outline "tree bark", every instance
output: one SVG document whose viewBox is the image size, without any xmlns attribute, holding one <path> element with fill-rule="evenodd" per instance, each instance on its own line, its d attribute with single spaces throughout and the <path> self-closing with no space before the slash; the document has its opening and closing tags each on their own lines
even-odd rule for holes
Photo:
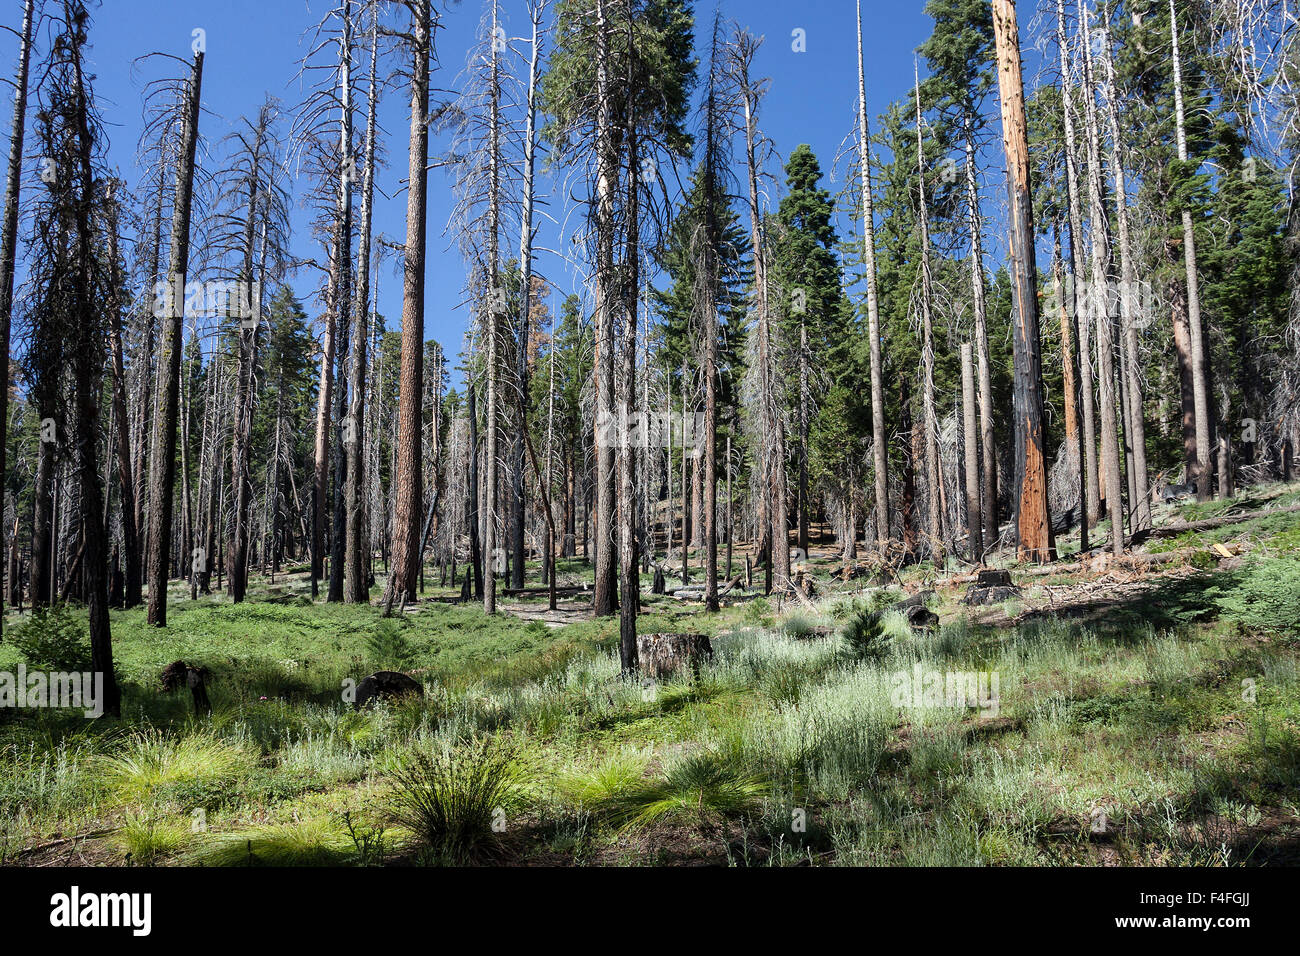
<svg viewBox="0 0 1300 956">
<path fill-rule="evenodd" d="M 358 244 L 358 265 L 353 312 L 353 341 L 350 351 L 350 401 L 347 420 L 348 436 L 345 499 L 345 545 L 344 600 L 349 603 L 368 603 L 370 595 L 366 540 L 366 512 L 364 496 L 366 480 L 365 440 L 370 431 L 366 427 L 366 406 L 367 352 L 370 329 L 370 301 L 369 268 L 371 246 L 376 138 L 378 22 L 377 11 L 372 10 L 370 68 L 367 95 L 367 116 L 364 146 L 365 153 Z"/>
<path fill-rule="evenodd" d="M 425 263 L 430 63 L 433 43 L 430 0 L 416 0 L 413 10 L 413 25 L 407 225 L 403 286 L 403 302 L 395 516 L 393 554 L 386 604 L 415 599 L 420 567 L 420 527 L 422 494 L 421 397 L 423 390 L 424 326 L 424 269 Z"/>
<path fill-rule="evenodd" d="M 192 192 L 204 52 L 196 52 L 187 89 L 188 95 L 182 129 L 171 230 L 168 281 L 176 294 L 167 296 L 168 312 L 159 357 L 162 403 L 161 415 L 155 414 L 154 443 L 156 455 L 150 466 L 150 487 L 148 584 L 149 592 L 147 619 L 151 626 L 166 627 L 167 585 L 172 534 L 173 499 L 176 467 L 177 428 L 184 307 L 183 291 L 189 267 L 189 240 Z"/>
<path fill-rule="evenodd" d="M 873 452 L 873 485 L 877 547 L 882 552 L 886 551 L 890 537 L 889 510 L 888 502 L 887 441 L 885 430 L 885 409 L 874 225 L 874 204 L 870 164 L 870 138 L 867 112 L 862 30 L 861 0 L 857 0 L 857 26 L 859 91 L 858 121 L 859 125 L 859 156 L 862 199 L 864 258 L 866 271 L 869 350 L 871 389 Z"/>
<path fill-rule="evenodd" d="M 1130 227 L 1126 173 L 1123 164 L 1115 72 L 1109 33 L 1102 52 L 1106 71 L 1106 91 L 1104 96 L 1111 139 L 1111 164 L 1114 183 L 1121 275 L 1120 303 L 1125 375 L 1130 411 L 1126 425 L 1131 455 L 1128 466 L 1132 487 L 1130 506 L 1133 532 L 1149 528 L 1152 520 L 1146 448 L 1143 393 L 1140 360 L 1138 279 Z"/>
<path fill-rule="evenodd" d="M 932 303 L 932 284 L 927 192 L 926 188 L 919 81 L 918 76 L 915 88 L 916 131 L 921 249 L 922 385 L 923 423 L 926 477 L 928 497 L 928 543 L 932 560 L 936 568 L 944 567 L 946 560 L 942 537 L 940 511 L 940 473 L 934 386 L 934 353 Z"/>
<path fill-rule="evenodd" d="M 0 367 L 0 476 L 6 475 L 8 436 L 8 399 L 10 384 L 9 360 L 17 249 L 17 234 L 28 81 L 32 43 L 34 0 L 25 0 L 19 42 L 19 64 L 15 80 L 14 103 L 4 201 L 3 220 L 0 224 Z M 4 605 L 0 599 L 0 634 L 3 630 Z M 139 576 L 137 555 L 136 604 L 139 599 Z"/>
<path fill-rule="evenodd" d="M 1020 476 L 1018 519 L 1020 560 L 1032 562 L 1055 561 L 1056 554 L 1048 503 L 1045 455 L 1037 281 L 1034 241 L 1033 205 L 1018 27 L 1014 0 L 992 0 L 1005 152 L 1007 156 L 1013 288 L 1017 319 L 1013 338 L 1016 403 L 1018 468 Z"/>
<path fill-rule="evenodd" d="M 1199 286 L 1197 250 L 1194 224 L 1191 210 L 1185 207 L 1181 213 L 1187 292 L 1187 311 L 1197 456 L 1197 474 L 1191 480 L 1196 483 L 1198 500 L 1207 501 L 1213 496 L 1214 464 L 1211 455 L 1211 432 L 1208 359 L 1206 355 Z M 1169 0 L 1175 111 L 1175 128 L 1179 162 L 1187 163 L 1189 158 L 1186 132 L 1180 40 L 1177 16 L 1174 0 Z"/>
<path fill-rule="evenodd" d="M 1063 0 L 1057 0 L 1057 39 L 1062 79 L 1063 119 L 1065 138 L 1065 166 L 1069 214 L 1072 279 L 1069 307 L 1078 346 L 1079 366 L 1079 394 L 1081 409 L 1081 506 L 1080 541 L 1081 551 L 1089 548 L 1089 534 L 1099 517 L 1100 504 L 1096 447 L 1096 420 L 1091 354 L 1091 334 L 1086 295 L 1083 288 L 1087 274 L 1082 225 L 1081 196 L 1077 164 L 1078 150 L 1072 94 L 1073 86 Z"/>
<path fill-rule="evenodd" d="M 976 389 L 971 345 L 963 343 L 961 347 L 962 401 L 964 432 L 964 461 L 968 544 L 970 559 L 982 565 L 984 556 L 983 531 L 980 510 L 980 488 L 978 462 L 978 443 L 976 413 Z"/>
<path fill-rule="evenodd" d="M 1104 498 L 1110 521 L 1111 548 L 1118 557 L 1124 552 L 1124 536 L 1118 426 L 1116 415 L 1117 398 L 1110 288 L 1111 254 L 1109 226 L 1103 194 L 1100 139 L 1095 98 L 1097 89 L 1091 51 L 1092 33 L 1086 12 L 1082 17 L 1085 93 L 1084 97 L 1088 160 L 1088 172 L 1092 268 L 1088 299 L 1096 333 L 1099 382 L 1099 402 L 1101 421 L 1101 467 L 1099 473 L 1099 495 Z"/>
</svg>

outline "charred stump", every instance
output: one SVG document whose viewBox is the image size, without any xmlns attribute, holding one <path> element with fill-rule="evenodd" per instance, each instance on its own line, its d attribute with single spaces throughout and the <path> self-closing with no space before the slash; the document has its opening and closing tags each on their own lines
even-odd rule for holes
<svg viewBox="0 0 1300 956">
<path fill-rule="evenodd" d="M 191 665 L 179 660 L 167 666 L 161 674 L 161 682 L 164 692 L 171 693 L 179 690 L 183 687 L 188 687 L 191 693 L 196 716 L 210 715 L 212 708 L 206 689 L 206 680 L 211 674 L 205 667 Z"/>
<path fill-rule="evenodd" d="M 357 686 L 355 694 L 354 708 L 359 710 L 368 704 L 383 699 L 395 699 L 407 696 L 422 696 L 424 692 L 423 686 L 416 680 L 405 674 L 389 671 L 381 671 L 364 678 Z"/>
<path fill-rule="evenodd" d="M 644 673 L 656 679 L 669 677 L 677 673 L 685 667 L 689 667 L 692 673 L 698 675 L 701 660 L 712 659 L 713 651 L 710 639 L 706 635 L 690 634 L 673 634 L 658 633 L 637 636 L 637 649 L 639 665 Z"/>
</svg>

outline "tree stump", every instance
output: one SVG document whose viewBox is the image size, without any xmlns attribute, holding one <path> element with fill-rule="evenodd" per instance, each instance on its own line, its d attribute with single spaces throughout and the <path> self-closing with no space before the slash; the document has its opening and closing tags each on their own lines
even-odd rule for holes
<svg viewBox="0 0 1300 956">
<path fill-rule="evenodd" d="M 389 671 L 381 671 L 366 677 L 356 687 L 354 708 L 358 710 L 374 701 L 382 699 L 394 699 L 410 695 L 423 696 L 423 686 L 417 681 L 405 674 Z"/>
<path fill-rule="evenodd" d="M 161 682 L 164 692 L 170 693 L 178 690 L 182 687 L 188 687 L 191 691 L 195 714 L 199 716 L 211 713 L 211 706 L 204 682 L 209 675 L 207 668 L 193 666 L 179 660 L 167 666 L 161 674 Z"/>
<path fill-rule="evenodd" d="M 964 602 L 969 606 L 990 606 L 1008 600 L 1016 599 L 1022 596 L 1022 590 L 1013 586 L 1002 586 L 980 587 L 976 586 L 969 589 Z"/>
<path fill-rule="evenodd" d="M 693 673 L 698 674 L 701 659 L 712 659 L 713 651 L 710 639 L 706 635 L 690 634 L 657 634 L 638 635 L 637 642 L 638 661 L 642 672 L 657 679 L 671 676 L 687 665 Z"/>
<path fill-rule="evenodd" d="M 930 598 L 936 593 L 932 590 L 926 590 L 898 602 L 891 606 L 891 609 L 902 612 L 907 612 L 914 608 L 919 607 L 923 608 L 927 605 Z"/>
<path fill-rule="evenodd" d="M 661 566 L 655 565 L 652 589 L 652 593 L 658 595 L 666 594 L 666 583 L 664 574 Z"/>
<path fill-rule="evenodd" d="M 978 572 L 976 586 L 980 588 L 1007 587 L 1013 587 L 1013 581 L 1009 571 L 997 569 L 991 570 L 982 570 Z"/>
<path fill-rule="evenodd" d="M 906 615 L 909 626 L 917 630 L 928 630 L 938 626 L 939 622 L 939 617 L 922 604 L 907 608 Z"/>
</svg>

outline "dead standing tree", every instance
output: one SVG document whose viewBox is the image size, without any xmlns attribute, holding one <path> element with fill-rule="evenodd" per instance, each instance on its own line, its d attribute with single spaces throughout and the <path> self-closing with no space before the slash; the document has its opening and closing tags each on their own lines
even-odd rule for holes
<svg viewBox="0 0 1300 956">
<path fill-rule="evenodd" d="M 5 474 L 7 445 L 9 374 L 10 343 L 17 247 L 17 234 L 26 110 L 33 30 L 34 0 L 25 0 L 22 26 L 19 32 L 19 62 L 14 82 L 14 110 L 11 128 L 3 211 L 0 221 L 0 356 L 6 357 L 0 372 L 0 431 L 0 470 L 0 476 Z M 0 592 L 0 633 L 3 627 L 3 594 Z"/>
<path fill-rule="evenodd" d="M 283 187 L 283 151 L 275 132 L 279 109 L 269 98 L 253 121 L 243 117 L 238 129 L 227 138 L 231 148 L 228 166 L 217 178 L 222 184 L 222 195 L 216 223 L 214 242 L 218 255 L 234 259 L 227 289 L 227 312 L 239 314 L 233 330 L 238 350 L 231 443 L 232 514 L 226 548 L 229 592 L 235 603 L 244 600 L 248 582 L 252 495 L 250 467 L 253 414 L 256 391 L 254 375 L 258 360 L 263 293 L 269 277 L 284 275 L 289 229 L 287 195 Z"/>
<path fill-rule="evenodd" d="M 502 276 L 501 241 L 518 176 L 516 166 L 507 160 L 507 148 L 515 131 L 510 124 L 515 112 L 503 56 L 508 47 L 505 31 L 498 19 L 498 4 L 492 0 L 481 23 L 479 41 L 470 54 L 464 87 L 450 114 L 454 137 L 451 165 L 454 171 L 456 202 L 450 227 L 458 239 L 470 273 L 469 297 L 480 325 L 478 336 L 483 361 L 474 365 L 484 398 L 483 496 L 480 514 L 470 518 L 480 522 L 485 561 L 483 603 L 487 614 L 496 614 L 497 565 L 506 552 L 498 535 L 503 411 L 515 404 L 505 402 L 505 329 L 511 296 Z M 526 309 L 530 297 L 526 294 L 519 308 Z"/>
<path fill-rule="evenodd" d="M 1114 353 L 1112 302 L 1109 294 L 1112 257 L 1109 221 L 1105 207 L 1098 111 L 1096 74 L 1092 53 L 1093 45 L 1092 32 L 1087 11 L 1083 9 L 1080 20 L 1084 73 L 1083 95 L 1087 144 L 1089 212 L 1089 229 L 1091 241 L 1091 272 L 1086 307 L 1091 311 L 1091 324 L 1096 333 L 1097 364 L 1099 381 L 1098 399 L 1101 421 L 1100 440 L 1099 496 L 1105 499 L 1110 521 L 1111 547 L 1117 557 L 1124 552 L 1124 533 L 1118 426 L 1116 415 L 1117 393 Z"/>
<path fill-rule="evenodd" d="M 55 341 L 69 377 L 72 456 L 75 462 L 79 563 L 69 569 L 68 582 L 79 573 L 80 596 L 87 606 L 91 648 L 91 670 L 104 681 L 98 703 L 107 715 L 120 715 L 120 692 L 114 673 L 108 603 L 106 540 L 101 531 L 104 525 L 104 487 L 99 465 L 101 382 L 107 346 L 108 318 L 105 303 L 117 302 L 121 292 L 113 286 L 120 274 L 117 264 L 101 253 L 108 245 L 103 229 L 116 226 L 115 196 L 103 172 L 103 135 L 83 62 L 90 20 L 83 2 L 63 0 L 55 43 L 43 68 L 36 138 L 45 163 L 47 191 L 36 209 L 31 311 L 31 327 L 43 330 L 45 339 Z"/>
<path fill-rule="evenodd" d="M 920 231 L 921 266 L 920 310 L 922 342 L 923 427 L 927 489 L 929 494 L 928 523 L 929 546 L 932 560 L 936 568 L 943 568 L 945 560 L 940 511 L 941 505 L 940 472 L 934 377 L 935 360 L 933 318 L 933 281 L 931 263 L 931 247 L 927 192 L 920 82 L 917 75 L 914 89 L 918 188 L 918 219 Z"/>
<path fill-rule="evenodd" d="M 167 587 L 172 531 L 184 308 L 184 297 L 175 293 L 178 287 L 183 289 L 189 268 L 190 248 L 190 223 L 204 51 L 196 41 L 190 76 L 178 92 L 178 105 L 184 113 L 175 174 L 175 196 L 172 206 L 169 270 L 166 277 L 165 316 L 159 359 L 159 408 L 155 409 L 150 471 L 149 548 L 147 566 L 147 583 L 149 588 L 148 621 L 151 626 L 166 627 Z"/>
<path fill-rule="evenodd" d="M 874 200 L 872 189 L 869 124 L 866 103 L 866 89 L 862 31 L 861 0 L 857 2 L 857 31 L 859 87 L 858 120 L 860 183 L 863 224 L 864 263 L 866 272 L 873 452 L 873 484 L 877 547 L 882 553 L 886 551 L 890 537 L 886 436 L 879 306 L 875 241 Z"/>
<path fill-rule="evenodd" d="M 332 208 L 326 218 L 325 230 L 330 237 L 327 288 L 325 296 L 326 322 L 318 404 L 313 481 L 313 525 L 312 574 L 313 594 L 319 577 L 323 576 L 327 514 L 331 514 L 328 601 L 344 600 L 345 531 L 344 485 L 347 465 L 345 415 L 347 405 L 349 332 L 352 297 L 352 186 L 357 174 L 353 140 L 352 69 L 355 0 L 342 0 L 313 29 L 313 45 L 302 61 L 302 75 L 323 73 L 322 79 L 313 85 L 297 113 L 292 136 L 301 149 L 308 149 L 319 181 L 317 201 Z M 338 54 L 318 63 L 318 55 L 334 47 Z M 330 471 L 334 477 L 331 497 Z"/>
<path fill-rule="evenodd" d="M 758 129 L 758 111 L 770 81 L 754 76 L 753 64 L 762 40 L 737 26 L 731 46 L 728 68 L 733 88 L 738 91 L 743 117 L 744 152 L 754 273 L 755 321 L 757 332 L 756 365 L 759 476 L 757 498 L 757 553 L 765 568 L 765 592 L 771 593 L 774 575 L 784 589 L 790 573 L 786 504 L 786 473 L 784 427 L 777 401 L 781 387 L 775 361 L 775 345 L 769 298 L 767 256 L 760 199 L 760 177 L 772 146 Z"/>
<path fill-rule="evenodd" d="M 1065 0 L 1057 0 L 1056 39 L 1060 64 L 1064 139 L 1064 162 L 1067 191 L 1072 283 L 1069 298 L 1069 320 L 1072 324 L 1079 362 L 1080 432 L 1079 436 L 1081 477 L 1080 502 L 1080 547 L 1083 552 L 1089 550 L 1089 534 L 1098 517 L 1099 505 L 1098 468 L 1096 446 L 1096 417 L 1091 352 L 1091 329 L 1084 286 L 1087 274 L 1087 259 L 1084 234 L 1078 166 L 1079 151 L 1076 132 L 1075 79 L 1065 18 Z"/>
<path fill-rule="evenodd" d="M 365 537 L 366 523 L 365 493 L 368 465 L 365 452 L 369 429 L 365 428 L 368 337 L 370 333 L 370 299 L 369 266 L 371 255 L 378 102 L 380 94 L 377 72 L 379 37 L 379 11 L 376 2 L 371 2 L 366 9 L 370 20 L 369 54 L 370 58 L 367 92 L 367 115 L 363 149 L 364 164 L 358 239 L 358 250 L 352 325 L 354 337 L 350 348 L 349 383 L 350 398 L 344 432 L 347 456 L 344 498 L 345 522 L 345 547 L 344 600 L 350 603 L 369 602 L 369 564 Z"/>
</svg>

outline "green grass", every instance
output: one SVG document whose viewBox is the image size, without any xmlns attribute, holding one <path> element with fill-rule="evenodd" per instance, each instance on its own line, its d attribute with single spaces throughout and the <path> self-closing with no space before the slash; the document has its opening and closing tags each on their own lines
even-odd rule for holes
<svg viewBox="0 0 1300 956">
<path fill-rule="evenodd" d="M 935 600 L 942 626 L 919 634 L 886 608 L 904 594 L 826 581 L 817 613 L 772 598 L 749 601 L 710 615 L 676 601 L 647 601 L 639 630 L 706 633 L 716 654 L 695 673 L 655 683 L 624 679 L 616 654 L 616 618 L 553 629 L 469 606 L 424 605 L 420 613 L 386 621 L 375 608 L 298 602 L 299 584 L 285 584 L 287 601 L 190 601 L 178 591 L 165 631 L 148 628 L 141 611 L 113 612 L 114 653 L 124 693 L 123 718 L 88 722 L 78 713 L 0 711 L 0 861 L 27 861 L 21 852 L 57 836 L 99 832 L 111 859 L 141 865 L 347 865 L 468 862 L 835 864 L 879 865 L 1228 864 L 1284 862 L 1300 831 L 1300 634 L 1300 516 L 1280 516 L 1226 529 L 1256 547 L 1240 565 L 1170 576 L 1142 594 L 1099 597 L 1076 618 L 1031 612 L 1043 595 L 1028 591 L 1016 624 L 979 625 L 949 592 Z M 899 705 L 897 678 L 921 672 L 997 672 L 1001 694 L 996 718 L 964 707 Z M 345 683 L 382 668 L 409 671 L 425 685 L 426 695 L 354 713 L 342 694 Z M 195 718 L 187 694 L 163 695 L 157 681 L 162 668 L 178 658 L 207 667 L 214 714 Z M 0 670 L 36 657 L 59 658 L 67 628 L 38 625 L 42 641 L 0 642 Z M 1113 830 L 1104 842 L 1090 832 L 1091 813 L 1103 809 Z M 901 575 L 911 587 L 935 580 L 923 567 Z M 575 561 L 560 569 L 565 581 L 590 570 Z M 1261 507 L 1283 507 L 1289 491 L 1261 500 Z M 61 615 L 84 628 L 84 611 Z"/>
</svg>

